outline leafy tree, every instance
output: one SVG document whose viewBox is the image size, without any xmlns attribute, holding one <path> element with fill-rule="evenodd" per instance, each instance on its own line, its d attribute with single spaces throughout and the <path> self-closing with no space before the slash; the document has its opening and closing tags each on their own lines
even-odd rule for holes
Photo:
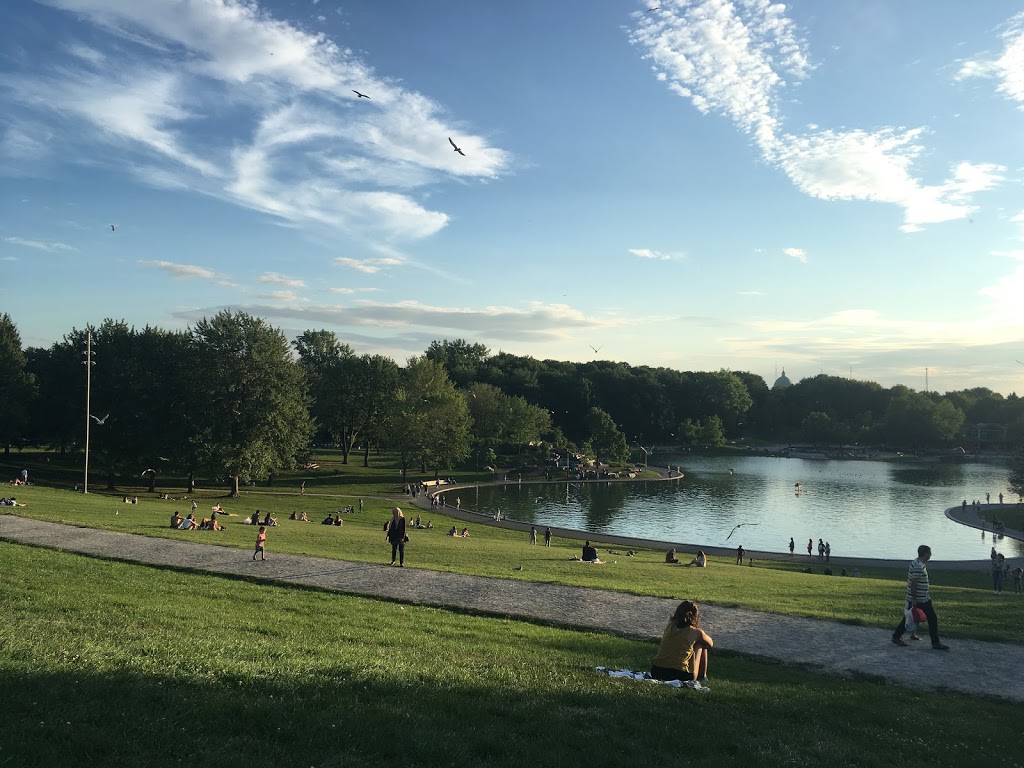
<svg viewBox="0 0 1024 768">
<path fill-rule="evenodd" d="M 22 437 L 29 423 L 29 407 L 37 392 L 34 377 L 27 371 L 27 359 L 22 349 L 20 335 L 9 314 L 3 313 L 0 317 L 0 444 L 3 444 L 5 456 L 9 454 L 11 442 Z"/>
<path fill-rule="evenodd" d="M 393 406 L 388 423 L 388 444 L 398 451 L 404 480 L 410 466 L 418 462 L 423 469 L 433 467 L 437 472 L 442 467 L 449 467 L 469 454 L 470 442 L 470 418 L 465 399 L 455 388 L 440 364 L 422 357 L 412 357 L 401 372 L 400 383 L 393 399 Z"/>
<path fill-rule="evenodd" d="M 271 468 L 290 467 L 306 447 L 313 428 L 308 411 L 308 398 L 302 369 L 291 359 L 289 345 L 281 331 L 271 327 L 263 320 L 241 312 L 235 313 L 224 310 L 211 319 L 203 319 L 194 328 L 197 364 L 203 372 L 201 397 L 196 399 L 197 423 L 202 426 L 195 437 L 200 456 L 208 470 L 231 478 L 230 495 L 238 496 L 240 477 L 252 478 L 265 476 Z"/>
<path fill-rule="evenodd" d="M 299 356 L 299 363 L 305 375 L 310 401 L 310 414 L 313 418 L 317 434 L 324 442 L 336 443 L 342 441 L 344 463 L 347 463 L 349 444 L 342 440 L 342 428 L 339 422 L 339 404 L 344 388 L 343 363 L 355 356 L 350 347 L 340 342 L 335 333 L 325 330 L 306 330 L 292 342 Z"/>
<path fill-rule="evenodd" d="M 701 423 L 700 430 L 700 441 L 706 445 L 718 447 L 725 444 L 726 440 L 726 435 L 724 426 L 720 417 L 713 415 L 708 417 Z"/>
<path fill-rule="evenodd" d="M 424 355 L 427 359 L 440 364 L 444 367 L 452 383 L 459 388 L 464 388 L 477 381 L 482 367 L 490 355 L 490 351 L 485 345 L 478 343 L 470 343 L 461 338 L 453 341 L 446 340 L 432 342 Z"/>
<path fill-rule="evenodd" d="M 816 411 L 809 414 L 804 419 L 801 425 L 802 430 L 806 439 L 816 446 L 831 441 L 835 432 L 835 426 L 830 416 L 826 413 Z"/>
<path fill-rule="evenodd" d="M 692 445 L 698 442 L 701 436 L 701 426 L 699 421 L 695 422 L 688 418 L 682 421 L 677 428 L 677 436 L 680 443 L 685 445 L 688 444 Z"/>
<path fill-rule="evenodd" d="M 359 358 L 358 372 L 350 383 L 354 393 L 358 395 L 356 402 L 359 407 L 357 432 L 362 436 L 365 449 L 363 466 L 369 466 L 369 458 L 370 444 L 382 441 L 387 432 L 390 409 L 399 385 L 400 370 L 396 362 L 390 358 L 379 355 L 365 355 Z"/>
<path fill-rule="evenodd" d="M 588 412 L 587 422 L 590 432 L 589 441 L 600 465 L 602 455 L 610 461 L 624 461 L 629 455 L 628 446 L 625 436 L 618 428 L 608 413 L 600 408 L 594 407 Z"/>
<path fill-rule="evenodd" d="M 899 445 L 932 446 L 950 442 L 959 432 L 964 422 L 964 413 L 947 400 L 936 401 L 924 394 L 918 393 L 901 386 L 896 386 L 885 417 L 881 432 L 888 442 Z"/>
</svg>

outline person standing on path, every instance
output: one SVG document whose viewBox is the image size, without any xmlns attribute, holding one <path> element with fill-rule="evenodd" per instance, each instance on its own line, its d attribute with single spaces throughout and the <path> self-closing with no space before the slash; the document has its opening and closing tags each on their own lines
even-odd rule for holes
<svg viewBox="0 0 1024 768">
<path fill-rule="evenodd" d="M 989 504 L 990 502 L 990 493 L 988 492 L 986 492 L 985 496 L 986 500 L 986 504 Z"/>
<path fill-rule="evenodd" d="M 259 555 L 261 560 L 265 560 L 266 527 L 262 525 L 259 529 L 254 552 L 252 559 L 256 561 L 256 556 Z"/>
<path fill-rule="evenodd" d="M 1002 594 L 1002 586 L 1006 570 L 1005 561 L 1005 556 L 1000 552 L 992 564 L 992 573 L 994 593 L 998 595 Z"/>
<path fill-rule="evenodd" d="M 795 542 L 792 536 L 789 541 L 789 550 L 790 556 L 793 556 L 795 551 Z"/>
<path fill-rule="evenodd" d="M 738 545 L 736 552 L 737 560 L 736 564 L 741 565 L 743 564 L 743 560 L 745 551 L 742 545 Z"/>
<path fill-rule="evenodd" d="M 819 538 L 817 547 L 819 559 L 824 559 L 825 547 L 822 539 Z"/>
<path fill-rule="evenodd" d="M 529 540 L 531 545 L 536 545 L 537 541 L 537 532 L 535 526 L 531 526 Z"/>
<path fill-rule="evenodd" d="M 826 541 L 825 543 L 824 550 L 825 559 L 826 563 L 830 563 L 831 548 L 830 543 Z"/>
<path fill-rule="evenodd" d="M 300 482 L 300 495 L 304 495 L 305 485 L 305 481 Z"/>
<path fill-rule="evenodd" d="M 396 555 L 398 556 L 400 567 L 404 567 L 404 548 L 405 544 L 408 540 L 406 533 L 406 522 L 402 510 L 398 507 L 393 508 L 392 517 L 389 523 L 386 538 L 392 547 L 391 566 L 395 565 Z"/>
<path fill-rule="evenodd" d="M 932 649 L 946 651 L 950 648 L 939 640 L 937 616 L 932 605 L 929 590 L 929 579 L 926 564 L 931 558 L 932 554 L 930 547 L 922 544 L 918 549 L 918 558 L 912 561 L 909 566 L 904 616 L 892 635 L 892 643 L 899 646 L 908 646 L 903 637 L 906 631 L 906 611 L 919 607 L 927 619 Z"/>
<path fill-rule="evenodd" d="M 813 540 L 812 538 L 808 540 L 807 549 L 807 553 L 808 557 L 812 557 L 813 547 Z"/>
<path fill-rule="evenodd" d="M 551 542 L 552 536 L 550 527 L 547 527 L 544 534 L 544 541 L 545 547 L 551 547 Z"/>
</svg>

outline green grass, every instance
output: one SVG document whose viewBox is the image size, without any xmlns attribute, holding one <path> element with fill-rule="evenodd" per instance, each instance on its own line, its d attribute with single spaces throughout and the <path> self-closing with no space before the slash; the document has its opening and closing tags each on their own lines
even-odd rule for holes
<svg viewBox="0 0 1024 768">
<path fill-rule="evenodd" d="M 1019 704 L 822 677 L 785 667 L 720 656 L 713 657 L 711 694 L 605 678 L 592 670 L 597 665 L 645 669 L 654 653 L 653 643 L 315 591 L 99 560 L 0 542 L 5 577 L 0 583 L 0 700 L 4 703 L 0 766 L 138 766 L 219 765 L 367 766 L 394 765 L 517 766 L 671 765 L 700 763 L 710 766 L 886 766 L 911 760 L 932 766 L 1019 765 Z"/>
<path fill-rule="evenodd" d="M 666 565 L 662 551 L 640 551 L 636 557 L 602 554 L 604 566 L 585 566 L 569 559 L 580 552 L 579 541 L 556 538 L 554 547 L 530 546 L 525 533 L 466 523 L 438 514 L 419 512 L 423 519 L 431 519 L 436 527 L 430 531 L 410 531 L 406 565 L 442 571 L 598 588 L 757 609 L 763 611 L 890 628 L 898 621 L 905 584 L 904 569 L 862 568 L 863 579 L 800 574 L 803 563 L 761 561 L 756 568 L 734 565 L 731 558 L 711 558 L 707 570 Z M 257 532 L 238 521 L 257 508 L 275 513 L 281 525 L 269 531 L 268 551 L 384 563 L 391 557 L 381 529 L 393 503 L 384 499 L 365 499 L 365 512 L 346 516 L 342 529 L 318 525 L 326 513 L 356 500 L 292 495 L 279 496 L 250 492 L 235 500 L 199 495 L 201 517 L 209 514 L 211 504 L 218 501 L 237 516 L 220 519 L 228 525 L 226 532 L 181 532 L 167 528 L 173 510 L 188 511 L 189 502 L 162 501 L 142 494 L 139 505 L 123 505 L 120 497 L 94 493 L 86 495 L 37 486 L 20 489 L 19 498 L 30 505 L 17 513 L 39 519 L 134 533 L 251 548 Z M 984 572 L 937 571 L 932 574 L 934 596 L 943 636 L 1023 643 L 1018 629 L 1024 622 L 1024 599 L 992 595 L 987 568 Z M 450 525 L 469 526 L 472 537 L 458 540 L 444 535 Z M 302 523 L 286 520 L 292 510 L 305 511 L 314 522 Z M 418 513 L 413 507 L 405 506 L 410 519 Z"/>
</svg>

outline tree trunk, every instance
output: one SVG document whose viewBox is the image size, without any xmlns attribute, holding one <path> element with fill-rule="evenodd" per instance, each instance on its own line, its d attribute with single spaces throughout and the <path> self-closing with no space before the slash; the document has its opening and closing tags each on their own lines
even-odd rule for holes
<svg viewBox="0 0 1024 768">
<path fill-rule="evenodd" d="M 149 493 L 155 493 L 156 477 L 155 473 L 149 473 Z"/>
<path fill-rule="evenodd" d="M 108 470 L 107 479 L 107 483 L 106 490 L 115 490 L 116 486 L 115 481 L 115 472 L 112 468 Z"/>
<path fill-rule="evenodd" d="M 8 442 L 5 446 L 4 451 L 4 455 L 5 457 L 9 457 L 10 453 L 10 445 Z"/>
<path fill-rule="evenodd" d="M 368 439 L 365 445 L 364 456 L 364 462 L 363 467 L 369 467 L 368 461 L 369 457 L 370 443 Z M 403 481 L 404 479 L 404 472 L 403 474 Z"/>
<path fill-rule="evenodd" d="M 190 471 L 188 474 L 188 485 L 187 492 L 191 494 L 195 492 L 195 481 L 193 472 Z"/>
<path fill-rule="evenodd" d="M 347 466 L 353 441 L 350 437 L 350 432 L 347 428 L 343 428 L 342 431 L 340 444 L 343 454 L 343 459 L 342 464 Z"/>
<path fill-rule="evenodd" d="M 231 477 L 231 486 L 229 494 L 229 498 L 236 498 L 240 496 L 240 475 L 235 475 Z"/>
</svg>

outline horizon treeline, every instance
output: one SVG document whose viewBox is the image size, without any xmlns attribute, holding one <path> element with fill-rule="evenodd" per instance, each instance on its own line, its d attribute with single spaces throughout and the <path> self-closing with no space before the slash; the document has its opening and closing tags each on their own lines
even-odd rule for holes
<svg viewBox="0 0 1024 768">
<path fill-rule="evenodd" d="M 1015 452 L 1024 447 L 1024 402 L 1014 394 L 1007 397 L 983 387 L 940 394 L 823 374 L 775 391 L 757 374 L 739 371 L 698 372 L 599 360 L 578 363 L 491 352 L 484 344 L 439 339 L 402 364 L 382 355 L 358 355 L 330 330 L 307 330 L 292 342 L 264 319 L 225 311 L 182 332 L 148 326 L 141 330 L 110 318 L 94 328 L 72 329 L 49 348 L 22 348 L 19 332 L 9 315 L 0 315 L 0 444 L 46 445 L 66 450 L 85 440 L 85 341 L 91 332 L 93 348 L 90 443 L 112 476 L 133 470 L 140 461 L 163 462 L 187 473 L 202 472 L 226 479 L 262 477 L 295 464 L 313 443 L 340 446 L 346 460 L 359 447 L 367 464 L 371 445 L 398 451 L 404 468 L 448 468 L 472 456 L 479 464 L 496 451 L 519 450 L 536 441 L 611 458 L 626 458 L 630 446 L 755 441 L 811 444 L 822 448 L 879 445 L 908 450 L 989 449 Z"/>
</svg>

